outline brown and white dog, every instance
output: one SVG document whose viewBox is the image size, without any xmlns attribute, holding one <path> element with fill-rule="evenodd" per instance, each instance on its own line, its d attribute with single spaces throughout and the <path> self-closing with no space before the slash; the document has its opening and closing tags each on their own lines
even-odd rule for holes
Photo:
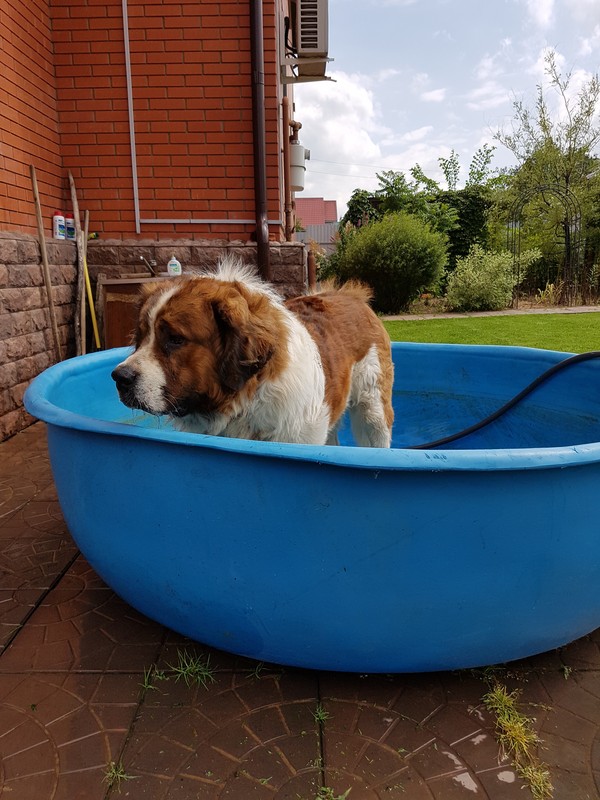
<svg viewBox="0 0 600 800">
<path fill-rule="evenodd" d="M 347 408 L 356 442 L 359 446 L 390 447 L 393 418 L 391 399 L 393 376 L 390 343 L 386 330 L 368 305 L 370 290 L 359 283 L 348 283 L 338 289 L 329 286 L 318 293 L 285 301 L 249 269 L 226 258 L 214 272 L 145 285 L 135 339 L 135 352 L 112 371 L 123 404 L 157 415 L 170 415 L 179 430 L 258 440 L 314 444 L 337 443 L 337 428 Z"/>
</svg>

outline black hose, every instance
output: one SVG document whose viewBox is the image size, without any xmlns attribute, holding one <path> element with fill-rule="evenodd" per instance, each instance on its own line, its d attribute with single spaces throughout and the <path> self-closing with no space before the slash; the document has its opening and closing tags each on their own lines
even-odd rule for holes
<svg viewBox="0 0 600 800">
<path fill-rule="evenodd" d="M 584 361 L 600 358 L 600 351 L 591 351 L 570 356 L 555 364 L 535 379 L 520 392 L 497 410 L 482 420 L 461 431 L 428 443 L 409 446 L 405 449 L 430 449 L 450 443 L 465 437 L 487 426 L 496 420 L 517 404 L 540 385 L 558 372 L 571 365 Z"/>
</svg>

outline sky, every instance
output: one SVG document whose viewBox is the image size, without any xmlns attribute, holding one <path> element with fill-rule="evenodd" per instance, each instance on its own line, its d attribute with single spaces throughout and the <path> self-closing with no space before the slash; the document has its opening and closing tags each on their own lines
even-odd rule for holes
<svg viewBox="0 0 600 800">
<path fill-rule="evenodd" d="M 511 131 L 515 99 L 534 109 L 538 85 L 546 85 L 544 54 L 553 49 L 562 74 L 572 73 L 571 85 L 574 91 L 600 71 L 600 0 L 329 0 L 329 56 L 333 59 L 326 72 L 334 80 L 294 85 L 295 119 L 303 125 L 299 133 L 301 143 L 310 151 L 302 196 L 336 200 L 340 218 L 354 189 L 377 189 L 376 173 L 386 170 L 402 171 L 410 178 L 409 169 L 418 163 L 427 175 L 446 187 L 437 159 L 457 152 L 461 168 L 459 186 L 464 184 L 473 154 L 485 143 L 496 147 L 491 167 L 510 167 L 516 164 L 511 152 L 493 138 L 497 130 Z"/>
</svg>

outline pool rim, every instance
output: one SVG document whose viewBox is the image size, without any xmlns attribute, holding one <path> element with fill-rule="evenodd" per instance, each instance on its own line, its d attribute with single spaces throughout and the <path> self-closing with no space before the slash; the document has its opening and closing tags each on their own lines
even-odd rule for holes
<svg viewBox="0 0 600 800">
<path fill-rule="evenodd" d="M 556 447 L 473 449 L 453 449 L 365 448 L 342 446 L 323 446 L 255 441 L 155 428 L 139 427 L 123 422 L 109 421 L 61 408 L 49 399 L 54 388 L 65 378 L 79 376 L 90 364 L 100 368 L 106 361 L 106 369 L 124 359 L 132 351 L 128 346 L 70 358 L 49 367 L 34 379 L 25 392 L 24 403 L 26 410 L 33 416 L 50 425 L 81 432 L 146 440 L 171 444 L 200 447 L 247 456 L 268 457 L 349 468 L 373 470 L 446 472 L 457 471 L 481 471 L 547 469 L 582 466 L 600 462 L 600 442 Z M 489 354 L 509 351 L 524 356 L 542 353 L 552 357 L 553 362 L 570 357 L 571 353 L 515 346 L 413 343 L 409 342 L 393 342 L 392 349 L 436 348 L 454 350 L 467 349 Z"/>
</svg>

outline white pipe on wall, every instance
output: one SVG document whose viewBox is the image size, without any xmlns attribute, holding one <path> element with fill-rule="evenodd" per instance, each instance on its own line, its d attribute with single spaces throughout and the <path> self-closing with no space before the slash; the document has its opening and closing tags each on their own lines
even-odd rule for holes
<svg viewBox="0 0 600 800">
<path fill-rule="evenodd" d="M 127 0 L 122 0 L 122 11 L 124 42 L 125 60 L 126 80 L 130 146 L 132 173 L 133 193 L 136 233 L 140 234 L 140 221 L 139 194 L 136 151 L 134 110 L 133 103 L 132 76 L 129 37 L 128 11 Z"/>
<path fill-rule="evenodd" d="M 205 218 L 198 219 L 196 218 L 172 219 L 168 218 L 148 218 L 139 220 L 143 224 L 229 224 L 233 225 L 238 224 L 250 224 L 255 225 L 256 219 L 233 219 L 229 218 L 225 219 Z M 268 220 L 269 225 L 278 225 L 282 224 L 282 220 Z"/>
</svg>

